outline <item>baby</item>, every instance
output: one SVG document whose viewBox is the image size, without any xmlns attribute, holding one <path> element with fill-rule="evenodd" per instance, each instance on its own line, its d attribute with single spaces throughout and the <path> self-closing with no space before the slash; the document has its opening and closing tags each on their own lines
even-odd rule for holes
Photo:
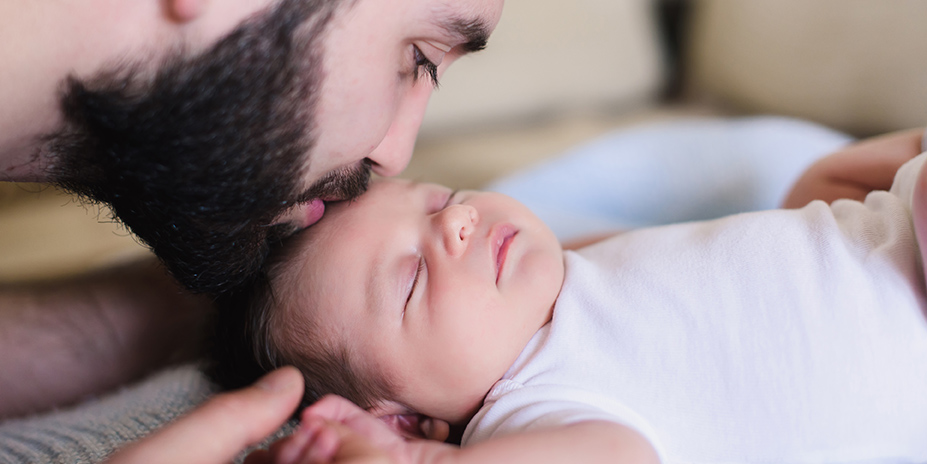
<svg viewBox="0 0 927 464">
<path fill-rule="evenodd" d="M 239 296 L 225 316 L 245 324 L 225 329 L 244 350 L 229 352 L 242 363 L 249 357 L 260 371 L 291 363 L 305 373 L 308 404 L 331 392 L 345 397 L 406 434 L 444 439 L 448 425 L 466 426 L 459 457 L 479 456 L 478 462 L 511 462 L 511 456 L 534 456 L 531 461 L 591 462 L 633 455 L 645 462 L 927 462 L 927 300 L 921 254 L 927 194 L 926 152 L 899 169 L 891 191 L 874 191 L 864 201 L 813 202 L 802 209 L 747 213 L 711 221 L 679 224 L 624 233 L 577 251 L 564 251 L 548 228 L 520 203 L 494 192 L 452 191 L 436 185 L 381 179 L 356 201 L 331 205 L 323 220 L 290 243 L 249 295 Z"/>
</svg>

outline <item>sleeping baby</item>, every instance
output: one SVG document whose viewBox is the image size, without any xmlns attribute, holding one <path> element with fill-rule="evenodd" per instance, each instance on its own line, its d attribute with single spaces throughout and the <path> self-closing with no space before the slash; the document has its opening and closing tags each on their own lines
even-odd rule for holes
<svg viewBox="0 0 927 464">
<path fill-rule="evenodd" d="M 481 462 L 614 462 L 624 457 L 630 462 L 926 462 L 927 454 L 927 303 L 919 237 L 924 238 L 925 153 L 901 166 L 890 191 L 874 191 L 863 201 L 813 202 L 801 209 L 745 213 L 714 220 L 634 230 L 575 251 L 564 251 L 549 229 L 519 202 L 494 192 L 454 191 L 437 185 L 379 179 L 358 200 L 330 205 L 323 220 L 288 243 L 262 278 L 223 312 L 227 353 L 219 365 L 219 377 L 235 382 L 284 365 L 298 366 L 306 378 L 306 405 L 328 394 L 341 395 L 403 434 L 443 440 L 449 427 L 465 427 L 460 448 L 431 440 L 415 440 L 404 457 L 415 462 L 442 459 Z"/>
</svg>

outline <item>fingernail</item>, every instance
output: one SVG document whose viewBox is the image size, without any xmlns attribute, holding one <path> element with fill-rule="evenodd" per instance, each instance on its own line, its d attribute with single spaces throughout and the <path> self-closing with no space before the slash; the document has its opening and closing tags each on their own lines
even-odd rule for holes
<svg viewBox="0 0 927 464">
<path fill-rule="evenodd" d="M 257 387 L 270 392 L 278 392 L 290 390 L 297 385 L 300 379 L 299 375 L 293 368 L 281 368 L 270 373 L 261 378 L 256 384 Z"/>
<path fill-rule="evenodd" d="M 425 419 L 420 422 L 420 426 L 425 439 L 428 439 L 432 437 L 434 430 L 434 424 L 432 420 L 428 419 Z"/>
</svg>

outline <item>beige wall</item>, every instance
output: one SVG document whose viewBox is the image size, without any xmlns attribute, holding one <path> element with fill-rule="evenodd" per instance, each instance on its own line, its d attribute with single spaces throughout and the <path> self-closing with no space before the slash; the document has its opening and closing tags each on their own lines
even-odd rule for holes
<svg viewBox="0 0 927 464">
<path fill-rule="evenodd" d="M 721 0 L 700 0 L 693 26 L 689 59 L 695 90 L 713 95 L 743 111 L 792 115 L 821 122 L 830 126 L 862 135 L 877 133 L 927 124 L 927 0 L 779 0 L 771 1 Z"/>
<path fill-rule="evenodd" d="M 650 99 L 662 84 L 663 66 L 657 29 L 652 13 L 652 0 L 507 0 L 500 22 L 490 41 L 490 46 L 478 55 L 461 59 L 442 80 L 442 88 L 433 96 L 423 127 L 423 135 L 427 136 L 449 130 L 489 125 L 518 118 L 537 118 L 552 114 L 618 107 L 628 107 Z"/>
</svg>

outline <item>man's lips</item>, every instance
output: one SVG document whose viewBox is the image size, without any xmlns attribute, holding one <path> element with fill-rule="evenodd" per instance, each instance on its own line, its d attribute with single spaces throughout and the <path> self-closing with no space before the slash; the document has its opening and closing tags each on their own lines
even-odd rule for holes
<svg viewBox="0 0 927 464">
<path fill-rule="evenodd" d="M 493 248 L 495 267 L 496 265 L 496 283 L 498 284 L 502 269 L 504 265 L 509 247 L 517 231 L 514 226 L 506 224 L 497 228 L 493 232 L 491 241 Z"/>
<path fill-rule="evenodd" d="M 324 216 L 325 207 L 324 202 L 320 199 L 313 199 L 306 205 L 305 212 L 305 221 L 303 224 L 303 228 L 313 225 Z"/>
</svg>

